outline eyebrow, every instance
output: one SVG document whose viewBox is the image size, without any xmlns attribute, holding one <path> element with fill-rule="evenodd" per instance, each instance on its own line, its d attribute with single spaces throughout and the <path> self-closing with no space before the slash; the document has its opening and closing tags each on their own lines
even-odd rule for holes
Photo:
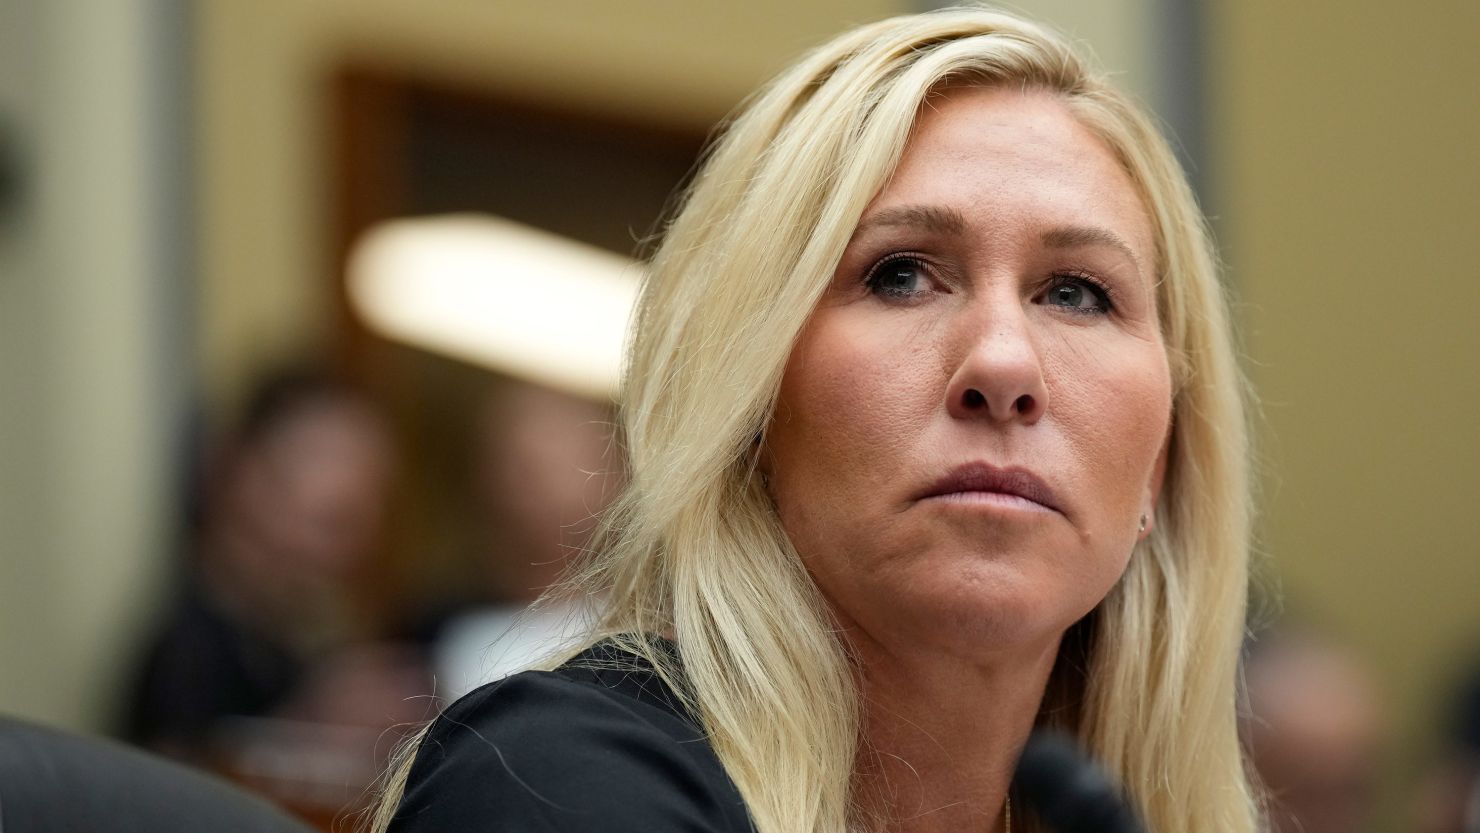
<svg viewBox="0 0 1480 833">
<path fill-rule="evenodd" d="M 1132 248 L 1122 237 L 1107 229 L 1091 226 L 1061 226 L 1044 232 L 1040 239 L 1044 246 L 1055 249 L 1075 248 L 1085 246 L 1108 246 L 1121 252 L 1139 268 L 1141 264 L 1139 259 Z"/>
<path fill-rule="evenodd" d="M 953 208 L 932 206 L 901 206 L 881 210 L 863 219 L 859 224 L 856 233 L 877 226 L 911 226 L 938 233 L 959 234 L 964 232 L 967 224 L 963 215 Z"/>
<path fill-rule="evenodd" d="M 854 235 L 874 227 L 903 226 L 915 227 L 937 233 L 958 235 L 965 233 L 967 225 L 964 215 L 953 207 L 909 205 L 883 209 L 861 220 Z M 1122 253 L 1139 269 L 1142 263 L 1132 248 L 1122 237 L 1107 229 L 1096 226 L 1067 225 L 1054 228 L 1044 232 L 1040 238 L 1043 246 L 1054 249 L 1067 249 L 1088 246 L 1108 246 Z"/>
</svg>

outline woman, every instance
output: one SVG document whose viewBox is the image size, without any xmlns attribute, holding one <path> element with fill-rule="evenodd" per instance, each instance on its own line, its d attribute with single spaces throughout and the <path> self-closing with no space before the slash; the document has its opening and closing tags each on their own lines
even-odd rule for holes
<svg viewBox="0 0 1480 833">
<path fill-rule="evenodd" d="M 556 672 L 521 674 L 455 704 L 421 744 L 392 832 L 442 829 L 864 831 L 1030 829 L 1007 795 L 1014 762 L 1034 724 L 1069 730 L 1124 783 L 1153 831 L 1253 831 L 1256 820 L 1235 737 L 1234 678 L 1243 612 L 1248 516 L 1242 390 L 1208 238 L 1182 173 L 1148 119 L 1050 33 L 1010 16 L 972 9 L 887 20 L 846 34 L 808 57 L 753 100 L 712 152 L 655 258 L 644 290 L 620 416 L 631 479 L 576 587 L 609 600 L 584 652 Z M 393 782 L 380 822 L 387 823 L 403 786 Z"/>
</svg>

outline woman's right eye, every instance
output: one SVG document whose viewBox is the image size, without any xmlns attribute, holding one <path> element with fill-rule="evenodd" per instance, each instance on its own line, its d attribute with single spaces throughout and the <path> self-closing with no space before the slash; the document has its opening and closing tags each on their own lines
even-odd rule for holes
<svg viewBox="0 0 1480 833">
<path fill-rule="evenodd" d="M 906 299 L 920 295 L 929 290 L 930 278 L 926 264 L 918 258 L 905 255 L 897 255 L 882 260 L 871 269 L 865 278 L 865 282 L 872 294 L 891 299 Z"/>
</svg>

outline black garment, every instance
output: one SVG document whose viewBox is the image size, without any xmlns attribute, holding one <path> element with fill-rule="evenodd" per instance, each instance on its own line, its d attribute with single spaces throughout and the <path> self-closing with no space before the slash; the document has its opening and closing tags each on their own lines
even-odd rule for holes
<svg viewBox="0 0 1480 833">
<path fill-rule="evenodd" d="M 461 833 L 465 831 L 528 831 L 532 833 L 745 833 L 752 830 L 744 803 L 697 724 L 645 660 L 602 642 L 553 672 L 525 672 L 483 686 L 453 704 L 435 722 L 417 751 L 404 796 L 388 833 Z"/>
<path fill-rule="evenodd" d="M 270 713 L 286 700 L 304 675 L 305 661 L 285 646 L 222 610 L 198 582 L 192 580 L 178 597 L 169 616 L 148 649 L 124 718 L 124 736 L 135 743 L 193 748 L 203 743 L 215 722 L 226 716 L 258 716 Z"/>
</svg>

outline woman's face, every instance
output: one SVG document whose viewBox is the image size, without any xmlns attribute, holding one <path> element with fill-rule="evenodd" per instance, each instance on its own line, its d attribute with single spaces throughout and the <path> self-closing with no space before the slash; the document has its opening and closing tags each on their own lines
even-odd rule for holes
<svg viewBox="0 0 1480 833">
<path fill-rule="evenodd" d="M 1157 315 L 1152 228 L 1134 186 L 1107 147 L 1078 123 L 1057 97 L 1045 92 L 972 88 L 948 91 L 925 106 L 896 174 L 866 211 L 787 365 L 763 463 L 783 527 L 851 638 L 912 652 L 933 646 L 965 657 L 1054 645 L 1063 630 L 1098 604 L 1122 573 L 1160 484 L 1170 423 L 1171 384 Z"/>
</svg>

